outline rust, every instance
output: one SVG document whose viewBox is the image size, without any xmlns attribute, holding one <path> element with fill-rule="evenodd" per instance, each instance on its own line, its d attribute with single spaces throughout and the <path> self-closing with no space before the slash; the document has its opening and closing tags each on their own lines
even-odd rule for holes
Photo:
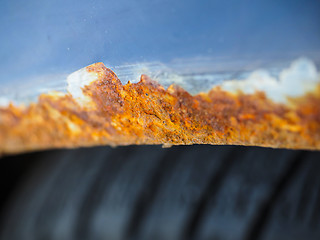
<svg viewBox="0 0 320 240">
<path fill-rule="evenodd" d="M 165 146 L 187 144 L 214 144 L 251 145 L 278 148 L 305 149 L 320 150 L 320 84 L 314 91 L 297 98 L 290 98 L 288 104 L 276 103 L 266 97 L 263 92 L 257 92 L 253 94 L 245 94 L 240 92 L 236 94 L 225 91 L 216 86 L 207 93 L 203 93 L 193 96 L 180 87 L 173 85 L 166 89 L 145 75 L 141 75 L 141 80 L 137 83 L 128 83 L 123 85 L 115 74 L 101 63 L 97 63 L 87 67 L 87 72 L 94 72 L 98 74 L 98 79 L 83 88 L 83 93 L 91 99 L 91 107 L 81 104 L 70 94 L 41 94 L 37 102 L 26 107 L 10 105 L 4 108 L 0 108 L 0 153 L 4 154 L 43 149 L 100 145 L 162 144 Z"/>
</svg>

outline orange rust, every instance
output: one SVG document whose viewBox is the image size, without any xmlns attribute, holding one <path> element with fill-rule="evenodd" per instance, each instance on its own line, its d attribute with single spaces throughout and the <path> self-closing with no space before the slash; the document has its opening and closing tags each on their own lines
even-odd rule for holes
<svg viewBox="0 0 320 240">
<path fill-rule="evenodd" d="M 233 94 L 216 87 L 207 93 L 203 93 L 193 96 L 183 89 L 173 85 L 166 89 L 143 74 L 139 83 L 130 83 L 123 85 L 114 73 L 100 62 L 87 67 L 87 71 L 97 72 L 100 79 L 83 88 L 84 94 L 91 97 L 95 107 L 90 109 L 80 105 L 70 94 L 55 96 L 48 94 L 40 94 L 38 102 L 25 107 L 9 105 L 5 108 L 0 108 L 0 153 L 11 153 L 41 149 L 101 145 L 160 144 L 168 145 L 189 144 L 221 144 L 252 145 L 279 148 L 306 149 L 320 150 L 320 84 L 314 92 L 298 98 L 290 98 L 290 105 L 276 103 L 267 98 L 263 92 L 257 92 L 253 94 Z"/>
</svg>

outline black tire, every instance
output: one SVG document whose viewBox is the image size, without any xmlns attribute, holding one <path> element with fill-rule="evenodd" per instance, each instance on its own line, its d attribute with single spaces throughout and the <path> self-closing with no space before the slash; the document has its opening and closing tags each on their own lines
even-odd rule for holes
<svg viewBox="0 0 320 240">
<path fill-rule="evenodd" d="M 141 239 L 145 240 L 194 239 L 200 240 L 215 239 L 262 239 L 266 240 L 301 239 L 320 239 L 320 152 L 282 150 L 251 147 L 217 146 L 182 146 L 163 149 L 159 146 L 132 146 L 113 148 L 105 147 L 71 150 L 56 150 L 2 158 L 2 187 L 3 193 L 1 213 L 1 239 L 19 240 L 24 239 L 62 240 L 101 239 Z"/>
</svg>

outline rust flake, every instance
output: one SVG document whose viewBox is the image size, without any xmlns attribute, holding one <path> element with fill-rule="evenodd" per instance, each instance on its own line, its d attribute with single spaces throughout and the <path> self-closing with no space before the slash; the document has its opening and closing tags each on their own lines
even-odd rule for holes
<svg viewBox="0 0 320 240">
<path fill-rule="evenodd" d="M 267 98 L 263 92 L 257 92 L 253 94 L 245 94 L 241 93 L 233 94 L 216 87 L 207 92 L 193 96 L 183 89 L 173 85 L 166 89 L 145 75 L 141 75 L 141 80 L 137 83 L 122 84 L 114 72 L 107 68 L 101 63 L 96 63 L 86 68 L 88 72 L 94 72 L 98 74 L 98 80 L 83 88 L 83 93 L 91 98 L 94 108 L 87 108 L 78 103 L 70 94 L 62 95 L 42 94 L 39 98 L 38 102 L 25 107 L 10 105 L 5 108 L 0 108 L 0 153 L 11 153 L 41 149 L 101 145 L 159 144 L 168 145 L 193 144 L 221 144 L 254 145 L 278 148 L 309 149 L 320 150 L 320 85 L 313 93 L 309 93 L 302 97 L 289 99 L 291 104 L 282 104 L 276 103 Z"/>
</svg>

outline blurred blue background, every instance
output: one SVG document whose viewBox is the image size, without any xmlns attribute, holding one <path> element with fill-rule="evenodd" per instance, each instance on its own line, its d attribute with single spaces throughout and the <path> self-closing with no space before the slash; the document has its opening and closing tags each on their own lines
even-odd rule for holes
<svg viewBox="0 0 320 240">
<path fill-rule="evenodd" d="M 58 0 L 54 1 L 44 0 L 1 0 L 0 11 L 0 59 L 0 82 L 7 83 L 16 79 L 37 75 L 69 72 L 98 61 L 103 61 L 109 66 L 148 61 L 154 61 L 169 62 L 177 58 L 209 57 L 213 58 L 224 57 L 232 59 L 241 59 L 247 57 L 254 59 L 308 56 L 312 58 L 319 55 L 320 49 L 320 1 L 304 0 L 268 0 L 258 1 L 248 0 L 210 1 L 188 0 L 181 1 L 175 0 L 79 0 L 75 1 Z"/>
</svg>

